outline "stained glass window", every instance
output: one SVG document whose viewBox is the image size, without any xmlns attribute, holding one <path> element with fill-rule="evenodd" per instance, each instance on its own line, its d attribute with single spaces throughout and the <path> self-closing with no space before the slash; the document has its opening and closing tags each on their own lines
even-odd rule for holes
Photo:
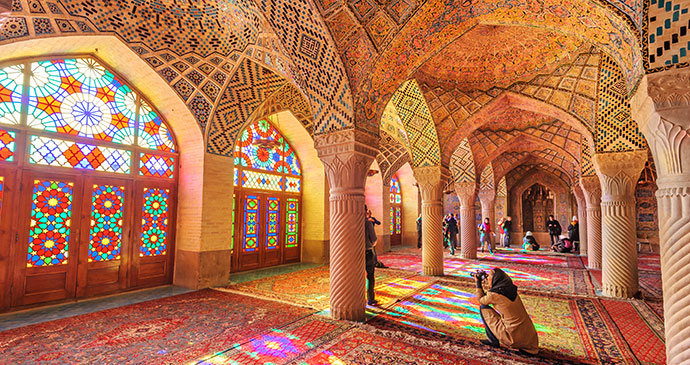
<svg viewBox="0 0 690 365">
<path fill-rule="evenodd" d="M 242 187 L 265 190 L 276 191 L 283 191 L 283 176 L 276 175 L 264 173 L 248 170 L 242 170 Z"/>
<path fill-rule="evenodd" d="M 392 207 L 390 207 L 390 233 L 393 234 L 394 234 L 395 220 L 394 208 Z"/>
<path fill-rule="evenodd" d="M 15 65 L 0 69 L 0 123 L 17 125 L 20 124 L 20 118 L 22 99 L 22 91 L 24 76 L 24 65 Z"/>
<path fill-rule="evenodd" d="M 28 126 L 44 130 L 129 145 L 134 144 L 134 121 L 136 117 L 136 96 L 132 90 L 101 65 L 92 59 L 84 58 L 35 62 L 31 64 L 31 78 L 29 92 Z"/>
<path fill-rule="evenodd" d="M 301 171 L 298 159 L 292 148 L 278 131 L 266 120 L 258 120 L 247 127 L 240 133 L 235 150 L 235 167 L 247 167 L 260 170 L 301 176 Z"/>
<path fill-rule="evenodd" d="M 396 234 L 400 234 L 401 232 L 401 209 L 398 205 L 398 207 L 395 207 L 395 212 L 396 216 L 395 221 L 396 221 L 395 228 L 395 232 Z"/>
<path fill-rule="evenodd" d="M 160 156 L 146 153 L 142 153 L 140 156 L 140 163 L 139 174 L 142 176 L 173 178 L 174 161 L 174 157 L 166 156 Z"/>
<path fill-rule="evenodd" d="M 394 203 L 398 204 L 401 203 L 401 191 L 399 181 L 397 177 L 398 176 L 394 176 L 391 181 L 390 194 L 390 203 Z"/>
<path fill-rule="evenodd" d="M 169 189 L 153 188 L 145 188 L 143 196 L 142 221 L 140 249 L 140 256 L 154 256 L 165 255 L 167 252 L 167 239 L 168 217 L 169 193 Z"/>
<path fill-rule="evenodd" d="M 286 178 L 286 182 L 285 191 L 290 192 L 294 192 L 298 193 L 301 192 L 301 179 L 288 176 Z"/>
<path fill-rule="evenodd" d="M 298 245 L 298 230 L 299 208 L 299 203 L 297 199 L 293 198 L 287 198 L 286 217 L 286 234 L 285 244 L 286 248 L 295 247 Z"/>
<path fill-rule="evenodd" d="M 90 225 L 89 262 L 98 261 L 120 260 L 123 218 L 124 187 L 113 186 L 109 185 L 93 185 L 92 190 L 91 221 Z"/>
<path fill-rule="evenodd" d="M 163 151 L 172 152 L 176 152 L 175 144 L 173 141 L 173 137 L 168 127 L 151 107 L 147 103 L 142 101 L 138 126 L 138 145 L 141 147 Z"/>
<path fill-rule="evenodd" d="M 246 252 L 253 252 L 257 250 L 258 246 L 258 232 L 259 208 L 260 208 L 258 196 L 250 195 L 245 197 L 244 214 L 243 241 L 243 250 Z"/>
<path fill-rule="evenodd" d="M 67 264 L 69 242 L 71 226 L 72 198 L 74 185 L 70 182 L 56 181 L 34 180 L 33 185 L 33 195 L 29 236 L 27 260 L 27 267 L 47 266 L 63 264 Z"/>
<path fill-rule="evenodd" d="M 1 130 L 0 128 L 0 161 L 6 161 L 10 162 L 13 161 L 14 157 L 15 143 L 16 133 L 11 131 Z"/>
<path fill-rule="evenodd" d="M 130 151 L 98 146 L 94 145 L 68 141 L 45 137 L 35 136 L 31 136 L 31 142 L 29 156 L 29 162 L 34 164 L 64 167 L 129 174 L 130 170 L 131 156 Z"/>
<path fill-rule="evenodd" d="M 268 197 L 267 204 L 267 213 L 265 243 L 265 247 L 269 250 L 278 248 L 279 244 L 279 238 L 278 234 L 280 221 L 280 199 L 276 197 Z"/>
<path fill-rule="evenodd" d="M 399 180 L 397 176 L 392 176 L 391 182 L 389 200 L 392 206 L 390 208 L 390 234 L 401 234 L 401 209 L 402 198 L 400 184 Z"/>
</svg>

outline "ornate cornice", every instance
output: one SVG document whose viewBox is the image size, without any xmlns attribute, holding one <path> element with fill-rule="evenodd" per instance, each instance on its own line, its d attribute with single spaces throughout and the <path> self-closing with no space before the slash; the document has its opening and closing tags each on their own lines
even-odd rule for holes
<svg viewBox="0 0 690 365">
<path fill-rule="evenodd" d="M 685 107 L 690 107 L 690 69 L 677 69 L 649 75 L 648 93 L 654 102 L 656 110 L 672 108 Z"/>
<path fill-rule="evenodd" d="M 349 152 L 355 152 L 367 155 L 373 158 L 378 154 L 378 144 L 381 137 L 375 136 L 363 131 L 352 129 L 348 129 L 314 136 L 314 144 L 320 158 L 322 158 L 326 156 Z"/>
</svg>

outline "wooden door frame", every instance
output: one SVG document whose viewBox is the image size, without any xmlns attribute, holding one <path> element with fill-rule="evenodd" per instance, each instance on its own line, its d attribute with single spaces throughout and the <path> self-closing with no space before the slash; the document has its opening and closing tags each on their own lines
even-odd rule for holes
<svg viewBox="0 0 690 365">
<path fill-rule="evenodd" d="M 16 166 L 8 166 L 0 165 L 0 175 L 3 179 L 2 199 L 0 203 L 0 312 L 10 307 L 11 299 L 11 292 L 13 281 L 14 258 L 12 252 L 18 241 L 18 233 L 15 228 L 17 224 L 16 221 L 19 215 L 10 213 L 10 209 L 14 209 L 19 189 L 21 183 L 18 176 Z"/>
</svg>

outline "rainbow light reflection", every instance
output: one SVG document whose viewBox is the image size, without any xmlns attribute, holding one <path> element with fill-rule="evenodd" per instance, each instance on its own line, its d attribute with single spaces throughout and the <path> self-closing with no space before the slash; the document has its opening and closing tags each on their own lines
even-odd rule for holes
<svg viewBox="0 0 690 365">
<path fill-rule="evenodd" d="M 514 282 L 539 282 L 552 281 L 551 278 L 544 277 L 527 272 L 509 268 L 500 267 L 503 271 L 507 273 Z M 452 272 L 447 273 L 447 275 L 466 278 L 471 278 L 470 274 L 478 270 L 482 270 L 489 271 L 499 266 L 483 264 L 467 263 L 457 270 Z"/>
<path fill-rule="evenodd" d="M 499 261 L 508 261 L 516 263 L 530 264 L 547 265 L 563 266 L 567 265 L 567 261 L 563 258 L 543 255 L 508 254 L 500 253 L 488 254 L 479 253 L 478 257 L 484 260 Z"/>
</svg>

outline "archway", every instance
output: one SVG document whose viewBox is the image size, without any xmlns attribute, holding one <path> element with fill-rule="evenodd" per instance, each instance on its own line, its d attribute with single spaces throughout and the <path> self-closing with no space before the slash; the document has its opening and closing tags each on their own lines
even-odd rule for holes
<svg viewBox="0 0 690 365">
<path fill-rule="evenodd" d="M 554 214 L 554 195 L 548 188 L 538 183 L 536 183 L 522 193 L 522 209 L 523 227 L 525 231 L 540 232 L 546 232 L 546 221 L 547 217 Z"/>
</svg>

